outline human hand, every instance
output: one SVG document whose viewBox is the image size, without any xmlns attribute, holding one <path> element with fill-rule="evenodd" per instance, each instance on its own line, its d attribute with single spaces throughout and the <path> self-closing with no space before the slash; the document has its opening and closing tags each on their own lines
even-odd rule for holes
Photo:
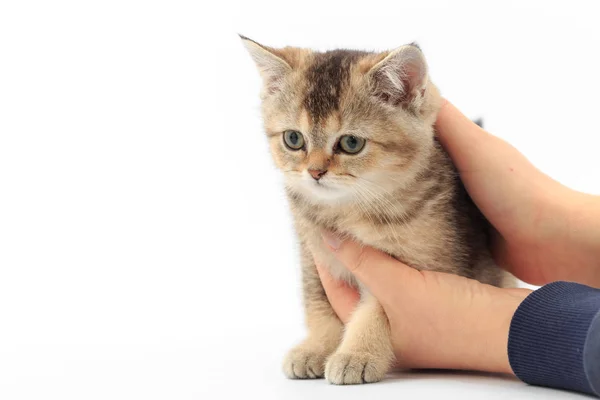
<svg viewBox="0 0 600 400">
<path fill-rule="evenodd" d="M 478 207 L 495 228 L 493 235 L 492 252 L 497 263 L 525 282 L 541 285 L 558 280 L 567 280 L 600 287 L 600 202 L 600 198 L 574 191 L 562 185 L 537 169 L 515 148 L 501 139 L 488 133 L 470 120 L 449 102 L 445 101 L 438 115 L 436 127 L 440 141 L 450 155 L 468 192 Z"/>
<path fill-rule="evenodd" d="M 501 289 L 452 274 L 416 270 L 375 249 L 350 241 L 341 242 L 336 238 L 326 234 L 326 242 L 330 250 L 381 303 L 390 321 L 392 342 L 399 366 L 403 368 L 475 370 L 489 372 L 512 373 L 508 360 L 507 345 L 510 323 L 515 310 L 530 292 L 526 289 Z M 344 323 L 348 320 L 360 297 L 355 289 L 335 281 L 316 259 L 317 268 L 328 298 L 335 312 Z"/>
</svg>

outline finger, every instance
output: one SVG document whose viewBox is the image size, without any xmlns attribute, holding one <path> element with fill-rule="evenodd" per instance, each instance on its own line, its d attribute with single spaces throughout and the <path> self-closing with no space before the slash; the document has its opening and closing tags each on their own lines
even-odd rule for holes
<svg viewBox="0 0 600 400">
<path fill-rule="evenodd" d="M 357 289 L 351 287 L 343 281 L 335 280 L 323 265 L 323 264 L 315 260 L 317 270 L 328 299 L 332 307 L 340 320 L 345 324 L 350 320 L 351 315 L 355 308 L 360 298 L 360 295 Z"/>
<path fill-rule="evenodd" d="M 484 151 L 483 147 L 488 143 L 490 136 L 487 132 L 464 115 L 451 103 L 445 100 L 438 114 L 436 122 L 436 130 L 441 143 L 448 152 L 459 170 L 473 170 L 473 163 L 479 162 L 478 157 L 484 157 L 489 158 L 489 153 Z"/>
<path fill-rule="evenodd" d="M 451 157 L 469 194 L 477 206 L 499 231 L 503 233 L 517 231 L 519 221 L 526 221 L 536 212 L 534 199 L 543 195 L 555 183 L 548 176 L 540 172 L 527 158 L 511 145 L 503 140 L 488 133 L 470 120 L 449 102 L 445 102 L 438 115 L 436 127 L 440 141 Z"/>
<path fill-rule="evenodd" d="M 504 174 L 508 171 L 515 172 L 517 176 L 519 172 L 528 176 L 539 171 L 513 146 L 507 142 L 487 132 L 468 118 L 450 102 L 445 100 L 438 114 L 436 122 L 436 130 L 441 143 L 449 154 L 459 171 L 469 171 L 485 169 L 490 172 Z"/>
<path fill-rule="evenodd" d="M 323 232 L 323 238 L 327 246 L 337 259 L 344 264 L 347 268 L 380 302 L 390 304 L 395 301 L 399 291 L 405 287 L 410 287 L 422 279 L 421 274 L 415 269 L 408 266 L 380 251 L 360 244 L 350 240 L 343 241 L 328 232 Z"/>
</svg>

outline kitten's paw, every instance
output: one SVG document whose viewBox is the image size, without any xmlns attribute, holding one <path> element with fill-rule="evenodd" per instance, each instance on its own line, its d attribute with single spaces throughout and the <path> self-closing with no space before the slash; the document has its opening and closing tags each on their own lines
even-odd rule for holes
<svg viewBox="0 0 600 400">
<path fill-rule="evenodd" d="M 339 385 L 352 384 L 373 383 L 382 380 L 388 371 L 388 362 L 382 359 L 367 353 L 334 353 L 326 363 L 325 376 L 330 383 Z"/>
<path fill-rule="evenodd" d="M 322 378 L 324 375 L 324 370 L 327 354 L 325 354 L 320 350 L 300 345 L 290 350 L 284 360 L 283 366 L 283 370 L 286 376 L 291 379 L 311 379 Z"/>
</svg>

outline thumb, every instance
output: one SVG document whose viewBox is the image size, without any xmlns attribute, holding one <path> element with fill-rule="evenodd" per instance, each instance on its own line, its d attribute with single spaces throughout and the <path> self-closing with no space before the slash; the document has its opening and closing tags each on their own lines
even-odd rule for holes
<svg viewBox="0 0 600 400">
<path fill-rule="evenodd" d="M 383 304 L 393 304 L 399 293 L 399 285 L 413 288 L 416 282 L 423 278 L 419 271 L 406 265 L 383 252 L 368 246 L 363 245 L 352 240 L 343 240 L 328 231 L 322 233 L 325 244 L 337 259 Z"/>
</svg>

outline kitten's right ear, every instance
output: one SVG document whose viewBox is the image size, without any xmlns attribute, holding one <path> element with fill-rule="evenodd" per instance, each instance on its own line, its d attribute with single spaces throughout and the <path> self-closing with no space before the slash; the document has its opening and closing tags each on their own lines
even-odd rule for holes
<svg viewBox="0 0 600 400">
<path fill-rule="evenodd" d="M 409 44 L 392 51 L 382 60 L 372 67 L 368 74 L 372 85 L 373 94 L 381 100 L 389 104 L 402 107 L 416 109 L 420 107 L 428 81 L 428 70 L 426 61 L 420 48 L 415 44 Z"/>
<path fill-rule="evenodd" d="M 260 44 L 242 35 L 239 35 L 242 41 L 255 63 L 263 80 L 264 87 L 269 94 L 274 93 L 280 88 L 283 78 L 292 71 L 292 67 L 282 58 L 275 54 L 275 50 Z"/>
</svg>

